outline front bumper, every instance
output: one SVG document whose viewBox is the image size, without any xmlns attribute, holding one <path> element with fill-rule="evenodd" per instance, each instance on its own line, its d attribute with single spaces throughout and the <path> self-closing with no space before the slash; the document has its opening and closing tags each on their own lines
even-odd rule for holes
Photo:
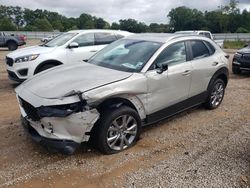
<svg viewBox="0 0 250 188">
<path fill-rule="evenodd" d="M 70 140 L 65 140 L 51 139 L 44 137 L 43 137 L 32 127 L 27 119 L 21 116 L 22 125 L 23 125 L 25 131 L 31 136 L 32 140 L 39 143 L 44 147 L 48 149 L 52 149 L 54 151 L 63 153 L 68 154 L 72 154 L 80 145 L 80 144 Z"/>
<path fill-rule="evenodd" d="M 19 63 L 15 63 L 15 59 L 14 57 L 6 56 L 6 66 L 9 77 L 9 79 L 18 82 L 22 82 L 29 78 L 33 76 L 33 73 L 36 66 L 35 66 L 37 62 L 34 60 L 35 61 L 30 61 Z"/>
<path fill-rule="evenodd" d="M 24 104 L 23 100 L 18 98 L 19 106 L 24 124 L 28 128 L 29 132 L 34 140 L 41 143 L 42 145 L 46 145 L 61 151 L 74 151 L 77 146 L 83 142 L 87 142 L 90 137 L 90 133 L 95 123 L 99 118 L 99 112 L 95 109 L 88 110 L 81 112 L 74 113 L 70 115 L 63 117 L 45 117 L 37 119 L 34 119 L 33 115 L 36 115 L 36 108 L 27 102 Z"/>
<path fill-rule="evenodd" d="M 25 79 L 23 79 L 19 78 L 15 72 L 8 70 L 7 69 L 8 77 L 9 79 L 16 82 L 20 82 L 18 83 L 25 81 Z"/>
<path fill-rule="evenodd" d="M 232 61 L 232 66 L 241 70 L 246 70 L 250 71 L 250 56 L 247 58 L 243 56 L 234 56 L 233 63 Z"/>
</svg>

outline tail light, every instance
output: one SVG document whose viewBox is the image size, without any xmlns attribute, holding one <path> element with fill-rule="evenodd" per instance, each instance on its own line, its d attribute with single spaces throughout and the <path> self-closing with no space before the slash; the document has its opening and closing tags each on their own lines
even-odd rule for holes
<svg viewBox="0 0 250 188">
<path fill-rule="evenodd" d="M 20 40 L 25 41 L 26 39 L 25 35 L 21 35 L 19 36 Z"/>
</svg>

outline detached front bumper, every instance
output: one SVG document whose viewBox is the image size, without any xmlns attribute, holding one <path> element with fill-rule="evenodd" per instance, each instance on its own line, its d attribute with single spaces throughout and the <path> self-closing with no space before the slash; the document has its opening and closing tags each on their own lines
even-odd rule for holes
<svg viewBox="0 0 250 188">
<path fill-rule="evenodd" d="M 31 137 L 33 141 L 40 143 L 43 147 L 52 149 L 55 151 L 61 152 L 67 154 L 72 154 L 80 145 L 80 144 L 70 140 L 64 140 L 52 139 L 44 137 L 42 137 L 30 124 L 28 120 L 21 116 L 22 126 L 23 124 L 24 129 Z"/>
<path fill-rule="evenodd" d="M 24 107 L 22 103 L 24 103 L 19 101 L 19 105 L 22 116 L 22 121 L 24 126 L 33 139 L 43 145 L 65 153 L 72 153 L 81 143 L 89 140 L 90 133 L 95 123 L 99 118 L 99 112 L 95 109 L 87 110 L 82 112 L 74 113 L 70 115 L 63 117 L 44 117 L 40 119 L 34 120 L 34 116 L 36 108 L 35 108 L 30 105 L 27 109 L 27 103 Z"/>
</svg>

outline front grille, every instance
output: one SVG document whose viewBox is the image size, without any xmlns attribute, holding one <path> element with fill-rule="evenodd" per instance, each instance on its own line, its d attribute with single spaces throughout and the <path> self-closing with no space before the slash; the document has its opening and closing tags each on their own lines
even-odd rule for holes
<svg viewBox="0 0 250 188">
<path fill-rule="evenodd" d="M 37 121 L 41 119 L 40 118 L 37 112 L 37 109 L 27 102 L 21 98 L 19 97 L 21 105 L 26 113 L 28 117 L 29 118 L 33 120 L 33 121 Z"/>
<path fill-rule="evenodd" d="M 10 66 L 13 66 L 14 60 L 12 58 L 6 57 L 6 64 Z"/>
</svg>

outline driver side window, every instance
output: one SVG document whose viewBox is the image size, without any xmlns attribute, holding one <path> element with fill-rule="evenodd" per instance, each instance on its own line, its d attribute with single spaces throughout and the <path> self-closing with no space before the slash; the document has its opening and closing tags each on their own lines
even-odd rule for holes
<svg viewBox="0 0 250 188">
<path fill-rule="evenodd" d="M 94 34 L 92 33 L 88 33 L 90 34 L 84 34 L 76 38 L 73 42 L 77 42 L 79 46 L 79 47 L 88 46 L 93 46 L 94 44 Z"/>
<path fill-rule="evenodd" d="M 158 66 L 162 64 L 166 64 L 170 65 L 183 63 L 186 62 L 187 58 L 186 51 L 185 42 L 180 42 L 173 44 L 169 46 L 161 52 L 161 53 L 157 58 L 155 61 L 154 65 L 156 65 Z"/>
</svg>

